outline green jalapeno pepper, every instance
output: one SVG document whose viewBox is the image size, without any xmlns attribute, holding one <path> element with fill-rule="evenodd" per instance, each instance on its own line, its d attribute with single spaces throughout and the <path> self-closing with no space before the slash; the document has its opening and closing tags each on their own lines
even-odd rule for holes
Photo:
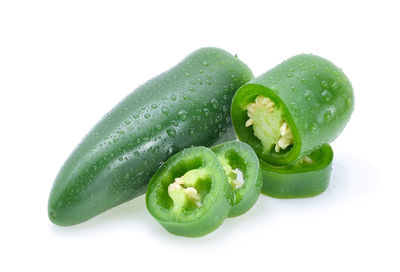
<svg viewBox="0 0 400 272">
<path fill-rule="evenodd" d="M 231 113 L 234 129 L 239 139 L 251 145 L 261 160 L 267 163 L 275 165 L 287 165 L 304 156 L 324 144 L 333 141 L 344 128 L 352 113 L 354 101 L 351 83 L 340 69 L 330 62 L 318 56 L 304 54 L 295 56 L 285 61 L 269 71 L 242 86 L 235 95 L 232 102 Z"/>
<path fill-rule="evenodd" d="M 262 184 L 262 175 L 257 156 L 251 147 L 245 143 L 237 141 L 230 141 L 211 148 L 216 154 L 228 178 L 229 183 L 234 194 L 234 202 L 229 214 L 229 217 L 239 216 L 249 210 L 255 203 L 260 195 Z M 242 175 L 242 179 L 238 175 Z"/>
<path fill-rule="evenodd" d="M 208 146 L 235 138 L 230 119 L 230 106 L 233 95 L 241 85 L 252 78 L 252 74 L 248 67 L 235 57 L 225 51 L 214 48 L 204 48 L 194 52 L 176 66 L 139 87 L 122 101 L 98 123 L 73 152 L 65 163 L 57 176 L 50 194 L 48 206 L 48 214 L 51 221 L 59 225 L 74 225 L 87 220 L 106 210 L 138 196 L 144 193 L 149 180 L 159 166 L 172 155 L 186 147 L 199 145 Z"/>
<path fill-rule="evenodd" d="M 260 163 L 263 175 L 263 182 L 262 193 L 277 198 L 298 198 L 315 196 L 325 191 L 329 184 L 330 176 L 332 167 L 333 153 L 331 148 L 327 143 L 318 149 L 298 160 L 292 164 L 287 166 L 276 166 L 268 164 L 264 162 Z"/>
<path fill-rule="evenodd" d="M 205 147 L 193 147 L 184 150 L 174 155 L 162 165 L 151 179 L 148 186 L 146 194 L 146 205 L 151 215 L 168 231 L 173 234 L 191 237 L 197 237 L 205 235 L 213 231 L 221 225 L 229 213 L 233 202 L 233 196 L 228 179 L 215 153 Z"/>
</svg>

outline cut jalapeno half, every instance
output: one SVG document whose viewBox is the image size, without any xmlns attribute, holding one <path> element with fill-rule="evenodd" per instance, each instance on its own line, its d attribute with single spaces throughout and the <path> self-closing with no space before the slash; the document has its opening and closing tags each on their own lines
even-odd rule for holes
<svg viewBox="0 0 400 272">
<path fill-rule="evenodd" d="M 262 193 L 277 198 L 296 198 L 311 197 L 319 194 L 325 191 L 329 184 L 330 176 L 332 167 L 333 153 L 331 148 L 327 143 L 310 154 L 305 156 L 289 166 L 275 166 L 261 161 L 261 167 L 263 175 L 263 182 Z"/>
<path fill-rule="evenodd" d="M 228 178 L 229 183 L 234 196 L 234 202 L 228 217 L 234 217 L 242 214 L 249 210 L 255 203 L 260 195 L 262 184 L 262 175 L 257 156 L 251 147 L 245 143 L 237 141 L 230 141 L 211 148 L 216 154 Z"/>
<path fill-rule="evenodd" d="M 267 163 L 275 165 L 288 165 L 303 157 L 323 144 L 333 141 L 340 133 L 347 123 L 353 110 L 354 100 L 351 83 L 340 69 L 330 62 L 318 56 L 302 54 L 289 59 L 262 75 L 243 85 L 234 96 L 231 109 L 232 122 L 238 139 L 251 145 L 261 160 Z"/>
<path fill-rule="evenodd" d="M 228 179 L 215 153 L 206 147 L 193 147 L 184 150 L 176 154 L 160 167 L 151 179 L 146 192 L 146 205 L 151 215 L 168 231 L 173 234 L 190 237 L 197 237 L 205 235 L 213 231 L 221 225 L 229 213 L 233 202 L 233 196 Z"/>
</svg>

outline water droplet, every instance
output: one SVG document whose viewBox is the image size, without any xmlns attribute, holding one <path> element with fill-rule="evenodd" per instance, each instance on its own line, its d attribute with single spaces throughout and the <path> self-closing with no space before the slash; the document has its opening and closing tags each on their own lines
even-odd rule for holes
<svg viewBox="0 0 400 272">
<path fill-rule="evenodd" d="M 209 64 L 207 61 L 203 61 L 202 64 L 206 66 L 210 65 Z"/>
<path fill-rule="evenodd" d="M 172 118 L 171 122 L 173 126 L 178 126 L 179 124 L 177 120 L 173 119 Z"/>
<path fill-rule="evenodd" d="M 311 101 L 312 97 L 312 92 L 310 90 L 306 90 L 305 94 L 305 98 L 307 101 Z"/>
<path fill-rule="evenodd" d="M 213 109 L 218 109 L 218 100 L 216 98 L 212 98 L 211 102 Z"/>
<path fill-rule="evenodd" d="M 119 161 L 123 161 L 123 157 L 119 157 L 118 159 Z"/>
<path fill-rule="evenodd" d="M 332 96 L 332 94 L 327 90 L 323 90 L 322 95 L 321 93 L 323 101 L 327 102 L 331 100 Z"/>
<path fill-rule="evenodd" d="M 347 105 L 349 106 L 353 104 L 353 99 L 352 98 L 348 98 L 346 101 Z"/>
<path fill-rule="evenodd" d="M 141 154 L 137 151 L 133 151 L 135 152 L 133 153 L 135 157 L 137 157 Z"/>
<path fill-rule="evenodd" d="M 176 130 L 173 128 L 168 128 L 166 131 L 169 136 L 173 138 L 177 137 L 176 136 Z"/>
<path fill-rule="evenodd" d="M 314 123 L 311 125 L 311 132 L 313 133 L 317 133 L 319 131 L 319 127 L 318 124 Z"/>
<path fill-rule="evenodd" d="M 156 109 L 158 107 L 157 104 L 153 104 L 150 106 L 154 109 Z"/>
<path fill-rule="evenodd" d="M 191 74 L 187 72 L 188 73 L 185 73 L 186 78 L 187 77 L 190 77 L 191 75 Z"/>
<path fill-rule="evenodd" d="M 180 110 L 177 114 L 179 120 L 184 121 L 187 119 L 188 112 L 186 110 L 182 109 L 183 110 Z"/>
<path fill-rule="evenodd" d="M 329 86 L 328 82 L 324 81 L 321 81 L 321 86 L 326 89 L 326 88 L 330 87 Z"/>
<path fill-rule="evenodd" d="M 289 69 L 289 72 L 294 72 L 295 70 L 296 69 L 293 68 Z"/>
<path fill-rule="evenodd" d="M 333 111 L 332 113 L 331 109 L 328 109 L 324 114 L 324 119 L 325 121 L 329 121 L 332 117 L 333 115 Z"/>
<path fill-rule="evenodd" d="M 162 107 L 162 113 L 169 117 L 169 113 L 167 108 L 166 107 Z"/>
<path fill-rule="evenodd" d="M 304 84 L 307 84 L 308 82 L 305 78 L 301 78 L 301 82 Z"/>
<path fill-rule="evenodd" d="M 171 98 L 172 101 L 176 101 L 177 98 L 176 95 L 172 95 Z"/>
<path fill-rule="evenodd" d="M 158 124 L 157 126 L 156 124 L 156 129 L 158 130 L 162 130 L 160 129 L 162 128 L 160 124 Z"/>
<path fill-rule="evenodd" d="M 193 87 L 189 87 L 189 91 L 193 92 L 197 90 Z"/>
<path fill-rule="evenodd" d="M 190 98 L 190 96 L 186 94 L 183 96 L 184 101 L 185 100 L 189 100 Z"/>
<path fill-rule="evenodd" d="M 133 113 L 133 118 L 136 119 L 140 118 L 139 117 L 139 114 L 135 113 L 134 115 Z"/>
<path fill-rule="evenodd" d="M 171 155 L 174 151 L 174 150 L 173 146 L 169 146 L 171 147 L 168 147 L 167 152 L 168 155 Z"/>
<path fill-rule="evenodd" d="M 208 108 L 204 108 L 203 111 L 206 116 L 209 116 L 210 113 Z"/>
<path fill-rule="evenodd" d="M 288 79 L 289 78 L 293 77 L 293 74 L 289 73 L 287 75 Z"/>
<path fill-rule="evenodd" d="M 211 81 L 207 79 L 206 81 L 205 81 L 207 85 L 211 85 Z"/>
<path fill-rule="evenodd" d="M 291 91 L 295 93 L 297 92 L 297 91 L 296 87 L 292 86 L 294 87 L 291 87 Z"/>
<path fill-rule="evenodd" d="M 126 120 L 125 123 L 126 125 L 130 125 L 132 123 L 128 120 Z"/>
<path fill-rule="evenodd" d="M 204 72 L 201 68 L 199 71 L 199 73 L 203 73 Z"/>
<path fill-rule="evenodd" d="M 231 77 L 234 82 L 236 82 L 240 81 L 240 78 L 235 75 L 232 75 Z"/>
<path fill-rule="evenodd" d="M 203 81 L 199 78 L 197 78 L 197 82 L 201 85 L 203 84 Z"/>
<path fill-rule="evenodd" d="M 338 90 L 340 86 L 337 82 L 333 82 L 331 85 L 331 88 L 334 90 Z"/>
<path fill-rule="evenodd" d="M 148 119 L 152 116 L 148 113 L 147 113 L 143 116 L 147 119 Z"/>
</svg>

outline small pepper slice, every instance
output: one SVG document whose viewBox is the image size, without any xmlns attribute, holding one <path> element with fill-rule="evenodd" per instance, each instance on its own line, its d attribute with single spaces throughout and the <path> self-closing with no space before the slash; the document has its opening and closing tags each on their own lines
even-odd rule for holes
<svg viewBox="0 0 400 272">
<path fill-rule="evenodd" d="M 211 148 L 216 154 L 224 169 L 234 195 L 234 203 L 229 214 L 229 217 L 239 216 L 249 210 L 255 203 L 260 195 L 262 184 L 262 175 L 257 156 L 253 149 L 248 144 L 238 141 L 229 141 Z M 241 178 L 237 175 L 242 175 L 244 181 L 239 181 Z"/>
<path fill-rule="evenodd" d="M 190 237 L 198 237 L 203 236 L 213 231 L 221 225 L 229 213 L 233 202 L 233 196 L 228 179 L 215 153 L 205 147 L 193 147 L 184 150 L 176 154 L 166 161 L 157 171 L 150 181 L 146 193 L 146 205 L 151 215 L 168 231 L 173 234 Z"/>
<path fill-rule="evenodd" d="M 245 84 L 238 90 L 233 99 L 231 110 L 232 122 L 238 139 L 251 145 L 260 159 L 267 163 L 275 165 L 288 165 L 308 154 L 323 144 L 331 142 L 338 136 L 347 123 L 353 110 L 354 100 L 351 83 L 342 71 L 329 61 L 317 56 L 301 54 L 290 58 L 264 74 Z"/>
<path fill-rule="evenodd" d="M 277 198 L 296 198 L 311 197 L 319 194 L 325 191 L 329 184 L 330 177 L 332 166 L 333 152 L 329 144 L 325 144 L 310 154 L 298 160 L 294 163 L 288 166 L 275 166 L 262 162 L 260 163 L 263 175 L 263 182 L 262 193 Z"/>
</svg>

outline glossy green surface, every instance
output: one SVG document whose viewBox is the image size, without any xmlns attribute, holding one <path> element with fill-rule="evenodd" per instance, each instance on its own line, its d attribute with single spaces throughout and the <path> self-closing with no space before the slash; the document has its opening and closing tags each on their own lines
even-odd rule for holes
<svg viewBox="0 0 400 272">
<path fill-rule="evenodd" d="M 296 198 L 311 197 L 319 194 L 325 191 L 329 184 L 330 176 L 332 167 L 333 153 L 331 148 L 327 143 L 307 156 L 313 161 L 311 162 L 306 162 L 303 158 L 288 166 L 274 166 L 261 161 L 261 167 L 263 175 L 263 182 L 262 193 L 277 198 Z"/>
<path fill-rule="evenodd" d="M 256 202 L 260 194 L 262 185 L 262 175 L 261 170 L 257 156 L 251 147 L 245 143 L 237 141 L 230 141 L 211 148 L 216 154 L 222 165 L 227 164 L 227 165 L 224 169 L 228 168 L 229 171 L 237 169 L 242 173 L 244 182 L 240 187 L 232 188 L 234 195 L 234 203 L 229 214 L 229 217 L 233 217 L 238 216 L 248 211 Z"/>
<path fill-rule="evenodd" d="M 221 225 L 229 213 L 233 202 L 233 194 L 230 188 L 227 177 L 216 155 L 209 149 L 205 147 L 193 147 L 184 150 L 174 155 L 162 165 L 151 179 L 146 194 L 146 204 L 149 211 L 154 218 L 168 231 L 173 234 L 190 237 L 198 237 L 203 236 L 213 231 Z M 176 179 L 182 177 L 189 171 L 193 171 L 194 169 L 201 170 L 204 174 L 194 182 L 194 187 L 201 196 L 201 206 L 197 207 L 188 205 L 176 210 L 175 203 L 170 196 L 168 188 Z"/>
<path fill-rule="evenodd" d="M 235 57 L 222 50 L 214 48 L 203 48 L 194 52 L 173 68 L 147 82 L 135 90 L 111 110 L 88 134 L 76 148 L 65 163 L 57 176 L 51 191 L 48 204 L 48 214 L 51 221 L 59 225 L 74 225 L 87 220 L 106 210 L 138 196 L 144 193 L 148 182 L 158 167 L 171 156 L 186 147 L 201 145 L 208 146 L 235 138 L 231 125 L 230 114 L 231 99 L 238 88 L 253 77 L 248 67 Z"/>
<path fill-rule="evenodd" d="M 331 142 L 342 132 L 352 113 L 354 104 L 353 90 L 350 81 L 340 69 L 330 62 L 318 56 L 302 54 L 292 57 L 267 72 L 242 86 L 234 96 L 231 109 L 232 121 L 235 131 L 239 139 L 251 145 L 256 152 L 259 158 L 265 162 L 276 165 L 287 165 L 309 153 L 325 143 Z M 249 103 L 253 103 L 258 94 L 272 99 L 275 103 L 277 108 L 282 110 L 284 118 L 289 125 L 293 133 L 294 139 L 293 145 L 282 151 L 276 152 L 272 149 L 264 153 L 262 143 L 255 135 L 252 127 L 244 127 L 248 119 L 246 107 Z"/>
</svg>

